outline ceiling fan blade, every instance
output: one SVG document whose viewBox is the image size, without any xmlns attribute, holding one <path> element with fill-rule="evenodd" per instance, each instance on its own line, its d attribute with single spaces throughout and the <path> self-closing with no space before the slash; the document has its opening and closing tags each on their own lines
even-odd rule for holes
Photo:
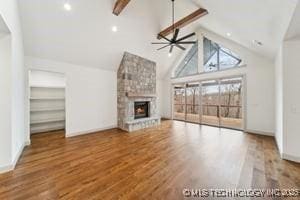
<svg viewBox="0 0 300 200">
<path fill-rule="evenodd" d="M 194 41 L 184 41 L 180 42 L 177 42 L 177 44 L 196 44 L 198 42 Z"/>
<path fill-rule="evenodd" d="M 171 44 L 168 42 L 153 42 L 150 44 Z"/>
<path fill-rule="evenodd" d="M 159 35 L 160 37 L 170 42 L 173 42 L 171 40 L 164 36 L 160 34 Z"/>
<path fill-rule="evenodd" d="M 192 34 L 189 34 L 177 40 L 176 43 L 177 43 L 191 37 L 197 34 L 193 33 L 190 33 Z"/>
<path fill-rule="evenodd" d="M 182 50 L 186 50 L 187 49 L 182 46 L 178 44 L 175 44 L 175 46 Z"/>
<path fill-rule="evenodd" d="M 177 38 L 180 30 L 178 29 L 176 29 L 173 37 L 173 39 L 175 42 Z"/>
<path fill-rule="evenodd" d="M 167 44 L 169 45 L 166 45 L 156 50 L 160 50 L 165 48 L 171 45 L 172 44 Z"/>
<path fill-rule="evenodd" d="M 170 53 L 172 53 L 174 45 L 171 45 L 169 52 Z"/>
</svg>

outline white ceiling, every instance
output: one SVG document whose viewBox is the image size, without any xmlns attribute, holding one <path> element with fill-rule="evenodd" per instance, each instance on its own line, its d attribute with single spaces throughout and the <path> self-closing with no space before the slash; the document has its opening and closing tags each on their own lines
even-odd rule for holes
<svg viewBox="0 0 300 200">
<path fill-rule="evenodd" d="M 9 29 L 8 28 L 1 15 L 0 16 L 0 39 L 10 33 Z"/>
<path fill-rule="evenodd" d="M 177 49 L 171 58 L 168 57 L 168 50 L 157 52 L 151 42 L 156 40 L 156 34 L 163 28 L 170 25 L 171 10 L 170 5 L 170 0 L 145 0 L 131 1 L 124 11 L 117 17 L 112 14 L 112 10 L 115 0 L 19 0 L 23 30 L 26 55 L 66 62 L 84 66 L 95 67 L 112 70 L 117 70 L 124 51 L 134 53 L 157 62 L 159 77 L 163 77 L 175 61 L 181 51 Z M 226 37 L 227 31 L 232 34 L 231 39 L 269 58 L 273 58 L 287 29 L 296 4 L 297 0 L 180 0 L 176 0 L 176 18 L 178 19 L 189 14 L 201 6 L 209 10 L 209 14 L 181 31 L 181 36 L 201 26 Z M 72 6 L 72 11 L 66 12 L 63 8 L 63 2 L 69 2 Z M 253 39 L 261 41 L 264 45 L 260 47 L 253 44 Z M 116 33 L 112 33 L 111 28 L 115 24 L 120 30 Z"/>
<path fill-rule="evenodd" d="M 290 25 L 286 34 L 285 37 L 286 40 L 297 38 L 300 38 L 300 4 L 299 2 L 296 8 L 290 24 Z"/>
</svg>

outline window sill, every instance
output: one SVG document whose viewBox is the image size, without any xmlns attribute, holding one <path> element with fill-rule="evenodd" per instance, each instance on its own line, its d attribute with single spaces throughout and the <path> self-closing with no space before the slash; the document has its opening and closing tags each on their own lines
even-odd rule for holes
<svg viewBox="0 0 300 200">
<path fill-rule="evenodd" d="M 185 76 L 179 77 L 171 77 L 171 79 L 177 79 L 189 77 L 200 75 L 209 74 L 218 73 L 226 71 L 232 71 L 243 68 L 246 68 L 247 65 L 245 64 L 243 65 L 242 65 L 232 68 L 219 70 L 217 71 L 206 72 L 202 72 L 198 73 Z"/>
</svg>

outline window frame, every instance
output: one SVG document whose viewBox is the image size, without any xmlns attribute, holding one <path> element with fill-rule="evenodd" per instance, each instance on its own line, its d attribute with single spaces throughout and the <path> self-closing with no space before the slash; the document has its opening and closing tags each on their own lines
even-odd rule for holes
<svg viewBox="0 0 300 200">
<path fill-rule="evenodd" d="M 181 76 L 176 75 L 176 71 L 180 65 L 185 59 L 187 56 L 189 52 L 193 47 L 193 45 L 190 49 L 189 47 L 187 53 L 184 53 L 180 59 L 177 64 L 177 67 L 173 69 L 171 79 L 180 79 L 188 77 L 196 76 L 197 75 L 214 73 L 221 72 L 229 70 L 235 70 L 241 68 L 245 68 L 248 66 L 247 65 L 242 57 L 234 51 L 229 48 L 224 47 L 226 46 L 221 45 L 217 42 L 216 42 L 208 36 L 201 34 L 201 37 L 198 37 L 197 41 L 198 47 L 196 52 L 198 52 L 197 72 L 192 74 Z M 240 61 L 234 66 L 229 68 L 220 68 L 220 57 L 218 54 L 218 61 L 217 70 L 211 71 L 205 71 L 204 56 L 204 39 L 206 39 L 218 45 L 219 49 L 225 54 L 229 53 L 221 49 L 223 48 L 226 49 L 234 54 L 232 55 L 228 55 L 238 60 Z M 185 68 L 187 64 L 185 64 L 183 68 L 181 70 Z M 189 61 L 194 57 L 192 55 Z M 235 56 L 235 55 L 239 56 L 239 58 Z M 219 54 L 219 51 L 216 52 Z M 201 55 L 198 54 L 202 53 L 201 54 Z"/>
</svg>

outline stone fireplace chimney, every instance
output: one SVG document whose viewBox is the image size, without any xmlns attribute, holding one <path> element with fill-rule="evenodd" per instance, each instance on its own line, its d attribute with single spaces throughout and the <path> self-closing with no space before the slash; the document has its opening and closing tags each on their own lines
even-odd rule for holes
<svg viewBox="0 0 300 200">
<path fill-rule="evenodd" d="M 125 52 L 118 71 L 118 127 L 129 132 L 158 125 L 160 124 L 160 118 L 158 115 L 157 105 L 156 84 L 156 63 L 141 57 Z"/>
</svg>

